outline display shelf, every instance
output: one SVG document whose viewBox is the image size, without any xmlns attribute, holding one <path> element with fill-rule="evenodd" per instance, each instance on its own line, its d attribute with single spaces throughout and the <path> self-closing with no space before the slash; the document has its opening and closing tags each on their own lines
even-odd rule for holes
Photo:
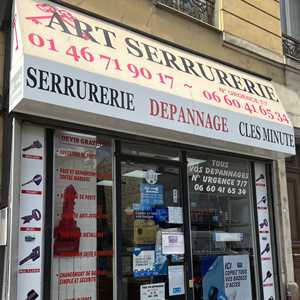
<svg viewBox="0 0 300 300">
<path fill-rule="evenodd" d="M 249 252 L 247 251 L 236 251 L 232 250 L 220 251 L 208 250 L 210 251 L 193 250 L 193 256 L 203 257 L 204 256 L 214 256 L 235 255 L 240 255 L 247 254 L 248 256 Z"/>
</svg>

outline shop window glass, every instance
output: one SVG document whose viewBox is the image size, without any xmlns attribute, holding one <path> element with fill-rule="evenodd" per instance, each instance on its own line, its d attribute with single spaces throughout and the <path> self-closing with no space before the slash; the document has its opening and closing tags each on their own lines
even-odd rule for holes
<svg viewBox="0 0 300 300">
<path fill-rule="evenodd" d="M 121 161 L 122 187 L 121 199 L 122 213 L 122 282 L 121 299 L 126 300 L 167 299 L 181 300 L 186 299 L 185 272 L 187 268 L 184 249 L 183 217 L 182 202 L 180 187 L 180 173 L 178 167 L 151 163 L 151 159 L 145 159 L 145 163 L 139 163 L 131 161 Z"/>
<path fill-rule="evenodd" d="M 245 160 L 217 156 L 196 154 L 189 155 L 188 164 L 188 175 L 190 210 L 194 288 L 195 299 L 238 299 L 251 300 L 256 298 L 254 269 L 255 269 L 253 230 L 251 198 L 251 181 L 250 164 Z"/>
<path fill-rule="evenodd" d="M 133 155 L 138 156 L 149 157 L 158 159 L 179 161 L 179 151 L 175 148 L 164 147 L 164 146 L 154 144 L 148 145 L 150 144 L 126 143 L 122 143 L 122 152 L 125 154 Z"/>
<path fill-rule="evenodd" d="M 112 155 L 111 140 L 97 136 L 86 135 L 63 131 L 56 131 L 54 138 L 54 178 L 53 213 L 52 262 L 52 278 L 51 299 L 79 300 L 113 299 L 113 273 L 112 200 Z"/>
</svg>

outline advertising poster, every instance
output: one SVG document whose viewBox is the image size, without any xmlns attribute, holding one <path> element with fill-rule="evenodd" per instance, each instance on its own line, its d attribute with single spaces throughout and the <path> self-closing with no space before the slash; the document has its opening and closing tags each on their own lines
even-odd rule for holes
<svg viewBox="0 0 300 300">
<path fill-rule="evenodd" d="M 30 299 L 41 299 L 43 276 L 43 260 L 44 218 L 44 192 L 45 180 L 44 175 L 45 161 L 45 154 L 44 129 L 34 126 L 25 124 L 22 126 L 21 147 L 21 169 L 19 202 L 20 200 L 19 223 L 18 271 L 17 296 L 17 300 Z"/>
<path fill-rule="evenodd" d="M 155 284 L 140 285 L 140 299 L 143 300 L 165 300 L 165 283 L 157 283 Z"/>
<path fill-rule="evenodd" d="M 208 256 L 203 259 L 202 273 L 203 279 L 203 300 L 252 300 L 250 267 L 248 255 L 235 255 L 233 256 Z"/>
<path fill-rule="evenodd" d="M 261 262 L 261 271 L 263 291 L 263 300 L 273 299 L 275 300 L 276 298 L 274 283 L 274 275 L 273 266 L 272 251 L 271 242 L 270 227 L 268 198 L 268 194 L 266 180 L 266 174 L 265 165 L 262 163 L 255 163 L 255 180 L 256 194 L 257 222 L 258 222 L 257 226 L 259 233 L 260 258 Z"/>
<path fill-rule="evenodd" d="M 175 265 L 173 266 L 169 266 L 168 269 L 169 290 L 169 296 L 174 296 L 181 295 L 185 293 L 184 274 L 184 266 L 182 265 Z"/>
<path fill-rule="evenodd" d="M 133 254 L 133 269 L 134 277 L 143 277 L 152 276 L 155 268 L 155 250 L 144 250 L 140 248 L 135 248 Z"/>
<path fill-rule="evenodd" d="M 66 132 L 57 132 L 54 138 L 54 152 L 55 156 L 54 165 L 55 166 L 54 173 L 55 180 L 54 185 L 54 205 L 53 238 L 52 281 L 52 287 L 53 299 L 73 299 L 75 294 L 77 298 L 93 300 L 97 299 L 96 291 L 97 277 L 98 272 L 97 267 L 97 217 L 96 178 L 96 137 Z"/>
<path fill-rule="evenodd" d="M 140 184 L 140 188 L 141 200 L 140 209 L 146 210 L 148 209 L 150 210 L 157 205 L 163 205 L 163 185 L 155 184 Z"/>
</svg>

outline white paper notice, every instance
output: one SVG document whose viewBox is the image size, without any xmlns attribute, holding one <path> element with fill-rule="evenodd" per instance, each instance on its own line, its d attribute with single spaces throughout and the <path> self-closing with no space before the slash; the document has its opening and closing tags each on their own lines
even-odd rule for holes
<svg viewBox="0 0 300 300">
<path fill-rule="evenodd" d="M 172 296 L 181 295 L 185 293 L 184 276 L 184 266 L 182 265 L 177 265 L 175 266 L 169 266 L 168 269 L 169 289 L 169 296 Z"/>
<path fill-rule="evenodd" d="M 182 207 L 168 207 L 168 223 L 175 224 L 183 224 L 183 212 Z"/>
<path fill-rule="evenodd" d="M 164 255 L 183 254 L 184 254 L 184 236 L 183 232 L 162 232 L 162 252 Z"/>
<path fill-rule="evenodd" d="M 153 284 L 141 285 L 140 288 L 140 295 L 141 295 L 140 299 L 143 300 L 165 300 L 165 283 L 156 283 L 158 284 Z"/>
</svg>

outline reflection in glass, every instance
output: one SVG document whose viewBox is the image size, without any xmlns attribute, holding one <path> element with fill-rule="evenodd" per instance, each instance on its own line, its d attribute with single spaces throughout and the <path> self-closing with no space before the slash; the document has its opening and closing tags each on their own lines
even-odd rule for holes
<svg viewBox="0 0 300 300">
<path fill-rule="evenodd" d="M 230 295 L 231 299 L 255 299 L 254 272 L 253 268 L 254 262 L 253 242 L 251 220 L 250 166 L 248 161 L 217 156 L 192 154 L 188 161 L 188 176 L 190 207 L 192 247 L 194 282 L 194 291 L 195 299 L 216 299 Z M 230 270 L 226 273 L 225 266 L 231 266 Z M 244 277 L 233 276 L 243 273 Z"/>
</svg>

